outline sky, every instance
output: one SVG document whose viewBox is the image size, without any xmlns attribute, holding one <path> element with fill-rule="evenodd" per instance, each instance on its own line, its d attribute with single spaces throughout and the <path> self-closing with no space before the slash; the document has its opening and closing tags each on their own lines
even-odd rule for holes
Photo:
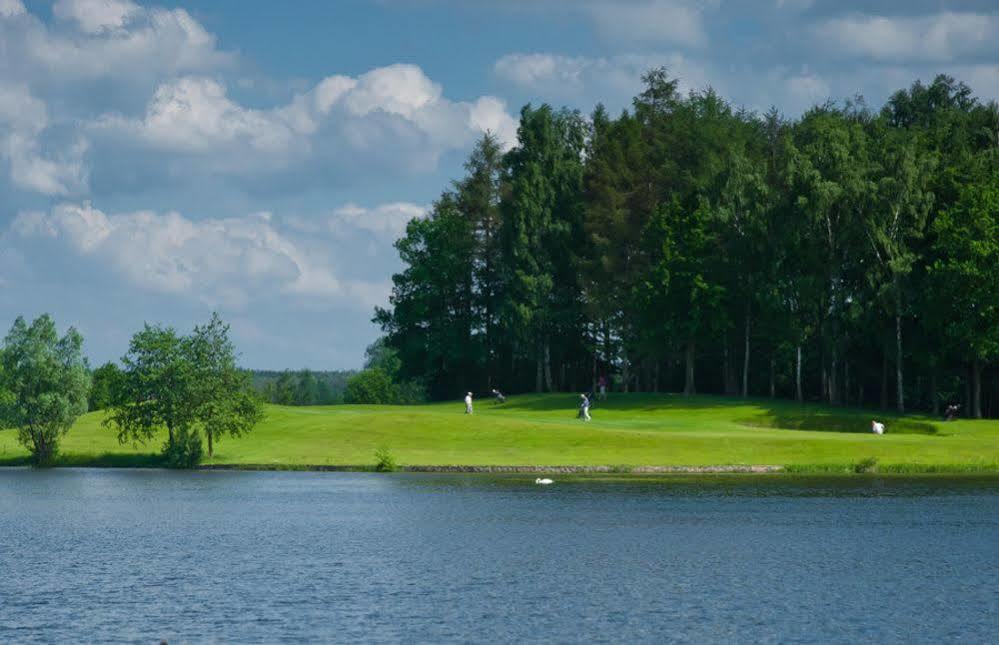
<svg viewBox="0 0 999 645">
<path fill-rule="evenodd" d="M 229 324 L 244 366 L 263 369 L 340 369 L 360 367 L 365 347 L 380 333 L 371 320 L 374 307 L 387 304 L 392 274 L 402 268 L 392 243 L 462 171 L 462 162 L 476 139 L 488 130 L 512 147 L 518 111 L 525 103 L 565 105 L 588 114 L 599 100 L 615 113 L 629 106 L 645 70 L 664 64 L 687 91 L 711 86 L 738 106 L 761 112 L 774 105 L 792 118 L 816 103 L 862 96 L 876 108 L 894 91 L 944 72 L 968 83 L 981 99 L 999 99 L 999 3 L 988 1 L 718 0 L 303 0 L 275 3 L 250 0 L 199 0 L 140 3 L 129 0 L 0 0 L 0 326 L 49 312 L 62 330 L 72 324 L 83 333 L 92 365 L 122 357 L 132 334 L 148 321 L 187 330 L 218 311 Z"/>
</svg>

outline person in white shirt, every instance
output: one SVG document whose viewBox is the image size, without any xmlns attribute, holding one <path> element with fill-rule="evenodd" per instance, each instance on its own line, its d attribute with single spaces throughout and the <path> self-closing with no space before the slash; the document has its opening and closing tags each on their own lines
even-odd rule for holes
<svg viewBox="0 0 999 645">
<path fill-rule="evenodd" d="M 585 421 L 592 420 L 589 412 L 590 402 L 586 394 L 581 394 L 580 417 Z"/>
<path fill-rule="evenodd" d="M 884 424 L 876 421 L 877 420 L 872 420 L 872 427 L 871 425 L 872 432 L 878 435 L 883 435 L 885 430 Z"/>
<path fill-rule="evenodd" d="M 465 414 L 473 414 L 472 396 L 472 392 L 468 392 L 464 399 L 466 409 L 465 410 Z"/>
</svg>

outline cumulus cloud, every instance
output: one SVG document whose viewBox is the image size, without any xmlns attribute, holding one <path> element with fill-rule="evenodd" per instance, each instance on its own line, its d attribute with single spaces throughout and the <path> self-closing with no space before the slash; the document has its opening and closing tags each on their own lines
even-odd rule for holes
<svg viewBox="0 0 999 645">
<path fill-rule="evenodd" d="M 234 306 L 243 304 L 258 290 L 313 296 L 334 296 L 340 293 L 341 285 L 329 268 L 316 258 L 309 257 L 298 245 L 273 227 L 269 213 L 261 213 L 239 218 L 193 220 L 175 212 L 141 211 L 117 214 L 107 214 L 87 204 L 66 203 L 56 206 L 49 212 L 28 212 L 19 214 L 12 224 L 12 231 L 23 238 L 41 237 L 57 239 L 79 255 L 91 257 L 131 284 L 150 291 L 195 297 L 210 304 L 219 303 Z"/>
<path fill-rule="evenodd" d="M 9 18 L 22 15 L 26 13 L 26 8 L 21 0 L 0 0 L 0 18 Z"/>
<path fill-rule="evenodd" d="M 339 75 L 325 78 L 310 90 L 294 97 L 289 104 L 262 110 L 242 106 L 229 97 L 226 87 L 216 79 L 186 76 L 162 84 L 156 90 L 141 119 L 116 114 L 106 115 L 95 121 L 91 132 L 116 137 L 126 145 L 134 140 L 154 149 L 205 159 L 215 171 L 239 172 L 286 167 L 292 162 L 311 159 L 312 152 L 320 148 L 324 155 L 333 151 L 342 155 L 363 154 L 394 140 L 396 145 L 414 140 L 417 154 L 429 158 L 432 164 L 442 152 L 466 146 L 486 130 L 495 133 L 507 148 L 515 143 L 516 123 L 501 100 L 488 96 L 471 103 L 451 101 L 443 96 L 442 89 L 416 66 L 399 64 L 375 69 L 355 78 Z"/>
<path fill-rule="evenodd" d="M 50 123 L 47 106 L 23 85 L 8 85 L 0 81 L 0 158 L 7 162 L 11 181 L 16 187 L 48 195 L 66 195 L 84 190 L 87 182 L 83 158 L 86 147 L 85 140 L 77 138 L 52 153 L 46 153 L 42 135 Z"/>
<path fill-rule="evenodd" d="M 402 233 L 408 220 L 426 215 L 427 207 L 403 202 L 389 203 L 366 208 L 350 203 L 333 210 L 328 217 L 280 219 L 265 211 L 239 217 L 194 219 L 174 211 L 144 210 L 109 214 L 87 203 L 66 202 L 45 211 L 23 211 L 16 216 L 6 231 L 6 249 L 0 244 L 1 256 L 30 242 L 55 243 L 70 263 L 86 260 L 126 284 L 152 294 L 169 294 L 186 300 L 241 309 L 256 301 L 291 298 L 304 305 L 335 302 L 366 310 L 385 303 L 391 286 L 389 279 L 373 278 L 355 270 L 359 258 L 348 251 L 341 267 L 336 266 L 337 255 L 329 251 L 334 236 L 351 238 L 359 232 L 378 242 L 381 252 L 391 252 L 391 243 Z"/>
<path fill-rule="evenodd" d="M 388 236 L 393 240 L 399 237 L 405 230 L 408 223 L 413 219 L 424 217 L 428 211 L 428 207 L 405 202 L 396 202 L 381 205 L 371 208 L 366 208 L 350 203 L 336 209 L 332 213 L 330 219 L 330 228 L 335 232 L 343 232 L 350 229 L 362 229 L 379 235 Z"/>
<path fill-rule="evenodd" d="M 14 10 L 6 9 L 14 18 L 0 21 L 0 38 L 6 43 L 0 58 L 6 71 L 29 83 L 46 84 L 104 79 L 118 83 L 152 79 L 167 75 L 214 70 L 231 65 L 235 60 L 233 55 L 218 49 L 216 38 L 183 9 L 145 8 L 125 0 L 61 0 L 54 5 L 53 14 L 59 21 L 50 26 L 31 14 L 18 9 L 15 1 Z M 0 4 L 0 15 L 6 10 Z"/>
<path fill-rule="evenodd" d="M 999 16 L 975 13 L 940 12 L 936 14 L 911 17 L 892 17 L 868 15 L 856 15 L 826 20 L 815 27 L 815 33 L 831 52 L 843 56 L 868 58 L 881 61 L 951 61 L 964 56 L 999 50 Z"/>
<path fill-rule="evenodd" d="M 83 32 L 92 34 L 125 28 L 126 23 L 141 12 L 140 7 L 134 3 L 127 0 L 58 0 L 53 7 L 53 13 L 57 18 L 75 21 Z"/>
</svg>

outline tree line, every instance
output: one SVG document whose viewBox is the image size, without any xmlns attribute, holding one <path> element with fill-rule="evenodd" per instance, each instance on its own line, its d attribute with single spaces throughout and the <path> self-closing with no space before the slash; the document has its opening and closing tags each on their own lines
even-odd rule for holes
<svg viewBox="0 0 999 645">
<path fill-rule="evenodd" d="M 399 360 L 398 379 L 422 382 L 431 398 L 454 398 L 467 390 L 560 391 L 589 389 L 604 374 L 622 391 L 674 391 L 774 397 L 938 412 L 942 401 L 963 403 L 969 415 L 997 414 L 999 332 L 999 106 L 977 99 L 967 85 L 945 76 L 898 91 L 876 112 L 861 99 L 815 106 L 796 119 L 787 119 L 775 108 L 763 115 L 737 108 L 710 89 L 683 94 L 664 68 L 646 74 L 642 93 L 616 118 L 598 105 L 589 118 L 565 108 L 524 106 L 515 147 L 504 154 L 494 136 L 482 137 L 465 164 L 466 174 L 443 191 L 426 218 L 412 220 L 396 246 L 405 268 L 394 277 L 389 307 L 376 309 L 375 318 Z"/>
</svg>

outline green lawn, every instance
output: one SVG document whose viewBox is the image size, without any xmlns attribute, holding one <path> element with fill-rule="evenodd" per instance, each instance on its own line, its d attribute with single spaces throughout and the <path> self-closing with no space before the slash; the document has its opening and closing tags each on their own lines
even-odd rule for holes
<svg viewBox="0 0 999 645">
<path fill-rule="evenodd" d="M 972 469 L 999 471 L 999 420 L 943 422 L 916 415 L 902 417 L 864 410 L 832 408 L 761 399 L 743 400 L 708 397 L 686 398 L 674 395 L 616 395 L 592 408 L 593 419 L 589 424 L 575 419 L 575 394 L 513 396 L 504 406 L 480 401 L 473 416 L 465 416 L 460 402 L 412 406 L 267 407 L 265 420 L 247 437 L 222 440 L 209 464 L 312 465 L 372 465 L 376 448 L 387 447 L 402 465 L 607 465 L 611 466 L 768 464 L 820 469 L 822 464 L 849 465 L 874 457 L 884 470 L 899 465 L 919 465 L 954 471 Z M 102 413 L 83 416 L 63 440 L 59 463 L 66 465 L 149 465 L 163 438 L 142 447 L 119 446 L 113 433 L 101 425 Z M 16 442 L 13 430 L 0 431 L 0 464 L 24 463 L 25 452 Z M 867 432 L 872 416 L 886 422 L 887 434 L 879 437 Z"/>
</svg>

